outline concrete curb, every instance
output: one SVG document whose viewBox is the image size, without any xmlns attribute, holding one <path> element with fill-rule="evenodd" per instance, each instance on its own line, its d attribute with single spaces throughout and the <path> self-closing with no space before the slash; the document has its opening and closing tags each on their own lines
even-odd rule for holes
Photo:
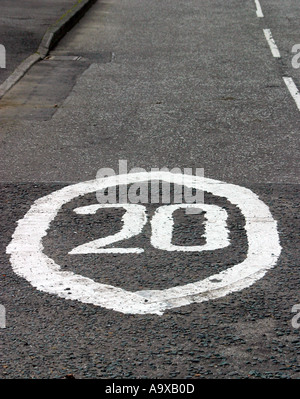
<svg viewBox="0 0 300 399">
<path fill-rule="evenodd" d="M 49 27 L 44 35 L 37 51 L 24 60 L 4 82 L 0 86 L 0 99 L 20 80 L 35 63 L 45 58 L 49 52 L 70 29 L 80 20 L 87 11 L 97 0 L 77 0 L 75 4 L 51 26 Z"/>
</svg>

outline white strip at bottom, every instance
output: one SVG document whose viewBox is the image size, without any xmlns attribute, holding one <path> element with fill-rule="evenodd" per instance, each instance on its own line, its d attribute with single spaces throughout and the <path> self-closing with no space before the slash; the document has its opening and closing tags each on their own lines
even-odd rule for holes
<svg viewBox="0 0 300 399">
<path fill-rule="evenodd" d="M 283 79 L 290 93 L 294 99 L 299 110 L 300 112 L 300 95 L 299 91 L 292 78 L 288 77 L 283 77 Z"/>
</svg>

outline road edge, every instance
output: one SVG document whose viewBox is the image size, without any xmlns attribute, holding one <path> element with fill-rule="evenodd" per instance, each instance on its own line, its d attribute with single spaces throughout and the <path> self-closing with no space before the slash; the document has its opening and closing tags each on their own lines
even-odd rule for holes
<svg viewBox="0 0 300 399">
<path fill-rule="evenodd" d="M 97 0 L 77 0 L 75 4 L 69 9 L 52 25 L 47 29 L 36 52 L 25 59 L 0 86 L 0 99 L 22 78 L 35 63 L 45 58 L 49 52 L 62 38 L 83 16 L 88 10 Z"/>
</svg>

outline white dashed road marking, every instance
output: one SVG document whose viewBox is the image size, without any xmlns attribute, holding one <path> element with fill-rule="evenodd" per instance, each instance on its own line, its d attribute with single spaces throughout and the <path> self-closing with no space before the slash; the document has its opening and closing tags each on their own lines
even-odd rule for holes
<svg viewBox="0 0 300 399">
<path fill-rule="evenodd" d="M 99 209 L 112 208 L 124 208 L 126 211 L 122 218 L 123 226 L 122 231 L 114 235 L 98 239 L 79 246 L 70 251 L 69 254 L 105 253 L 140 253 L 144 251 L 142 248 L 103 248 L 103 247 L 119 241 L 129 239 L 129 238 L 139 234 L 142 230 L 147 221 L 146 209 L 144 205 L 130 204 L 113 204 L 115 205 L 107 204 L 98 204 L 87 206 L 74 209 L 74 212 L 78 214 L 95 214 Z"/>
<path fill-rule="evenodd" d="M 270 29 L 263 29 L 264 34 L 271 50 L 273 57 L 278 58 L 282 57 L 281 56 L 278 48 L 273 37 Z"/>
<path fill-rule="evenodd" d="M 299 111 L 300 111 L 300 95 L 299 91 L 292 78 L 288 77 L 283 77 L 283 79 L 290 93 L 295 101 Z"/>
<path fill-rule="evenodd" d="M 255 0 L 256 8 L 256 13 L 257 17 L 262 18 L 264 17 L 261 6 L 259 0 Z"/>
</svg>

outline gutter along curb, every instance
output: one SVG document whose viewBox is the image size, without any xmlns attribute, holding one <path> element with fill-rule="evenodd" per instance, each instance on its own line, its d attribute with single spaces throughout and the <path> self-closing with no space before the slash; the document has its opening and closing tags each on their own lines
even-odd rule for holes
<svg viewBox="0 0 300 399">
<path fill-rule="evenodd" d="M 0 86 L 0 99 L 24 76 L 33 65 L 47 56 L 49 52 L 61 39 L 83 16 L 88 10 L 97 0 L 77 0 L 75 4 L 60 17 L 54 24 L 49 27 L 44 35 L 40 44 L 36 52 L 25 59 L 13 72 Z"/>
</svg>

